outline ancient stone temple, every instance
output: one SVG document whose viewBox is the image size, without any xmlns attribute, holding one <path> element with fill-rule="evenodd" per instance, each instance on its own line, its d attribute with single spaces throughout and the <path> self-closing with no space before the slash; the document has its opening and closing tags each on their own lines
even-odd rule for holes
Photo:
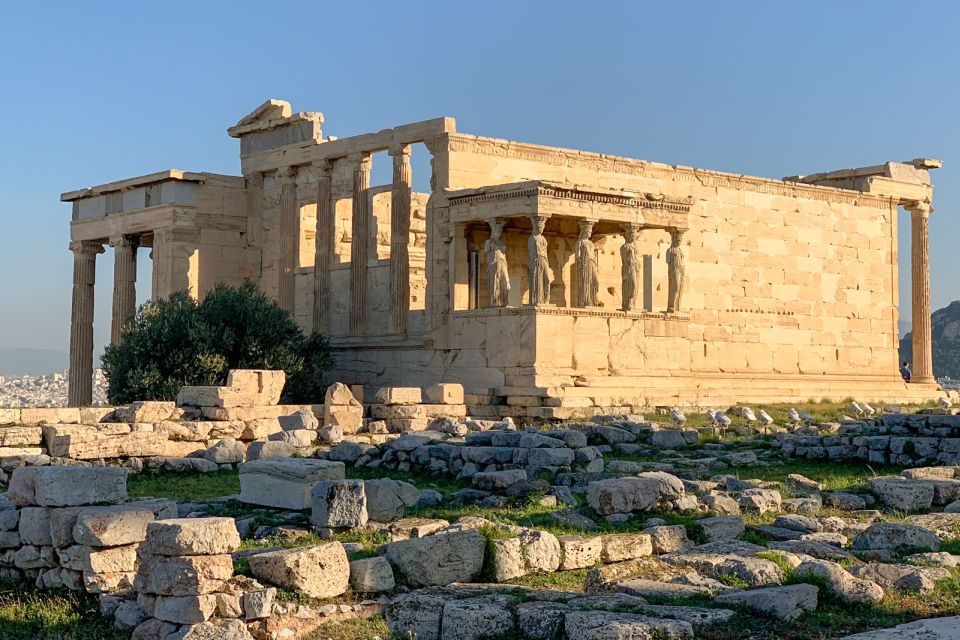
<svg viewBox="0 0 960 640">
<path fill-rule="evenodd" d="M 108 246 L 114 262 L 113 338 L 134 312 L 137 250 L 151 251 L 154 297 L 183 289 L 198 297 L 217 282 L 239 284 L 249 278 L 293 313 L 302 327 L 327 333 L 338 355 L 335 380 L 372 386 L 462 382 L 470 404 L 504 406 L 533 416 L 562 417 L 587 408 L 855 397 L 896 401 L 932 397 L 929 278 L 927 245 L 932 193 L 929 171 L 941 163 L 926 159 L 774 180 L 457 133 L 452 118 L 441 118 L 345 138 L 323 137 L 320 113 L 293 113 L 288 103 L 271 99 L 227 131 L 240 141 L 241 177 L 170 170 L 62 194 L 74 206 L 70 245 L 75 257 L 71 344 L 71 405 L 90 402 L 94 263 Z M 905 385 L 898 374 L 898 209 L 901 205 L 912 213 L 914 382 Z M 431 157 L 430 193 L 414 193 L 411 154 L 415 146 Z M 390 184 L 371 184 L 372 163 L 387 161 L 393 166 Z"/>
</svg>

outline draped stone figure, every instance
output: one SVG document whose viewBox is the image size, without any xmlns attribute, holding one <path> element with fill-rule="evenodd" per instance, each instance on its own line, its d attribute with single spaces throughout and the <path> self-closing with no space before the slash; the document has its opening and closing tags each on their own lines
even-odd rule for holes
<svg viewBox="0 0 960 640">
<path fill-rule="evenodd" d="M 553 278 L 548 259 L 548 246 L 547 241 L 543 234 L 545 223 L 545 218 L 540 216 L 532 216 L 533 230 L 528 240 L 528 250 L 529 304 L 533 305 L 549 303 L 550 289 Z"/>
<path fill-rule="evenodd" d="M 680 308 L 685 272 L 684 258 L 681 246 L 683 231 L 676 229 L 670 229 L 671 245 L 666 252 L 666 258 L 668 269 L 668 300 L 667 313 L 676 313 Z"/>
<path fill-rule="evenodd" d="M 577 280 L 577 306 L 582 307 L 601 306 L 598 300 L 599 288 L 599 282 L 596 247 L 590 239 L 594 223 L 588 220 L 581 220 L 579 224 L 580 234 L 575 248 Z"/>
<path fill-rule="evenodd" d="M 489 301 L 489 307 L 508 307 L 510 288 L 508 266 L 506 252 L 506 246 L 501 237 L 503 226 L 503 220 L 494 220 L 488 222 L 491 232 L 491 237 L 483 244 L 487 262 L 487 282 Z"/>
<path fill-rule="evenodd" d="M 620 250 L 622 263 L 621 267 L 622 279 L 622 310 L 631 311 L 635 309 L 641 292 L 642 280 L 642 257 L 636 243 L 636 236 L 637 226 L 633 224 L 627 224 L 624 232 L 625 242 Z"/>
</svg>

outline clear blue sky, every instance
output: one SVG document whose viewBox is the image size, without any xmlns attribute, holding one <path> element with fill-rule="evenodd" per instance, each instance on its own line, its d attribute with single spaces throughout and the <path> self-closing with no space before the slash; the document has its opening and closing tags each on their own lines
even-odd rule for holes
<svg viewBox="0 0 960 640">
<path fill-rule="evenodd" d="M 960 5 L 950 2 L 535 2 L 195 2 L 82 2 L 9 3 L 0 23 L 0 292 L 5 308 L 0 315 L 0 347 L 67 348 L 72 260 L 68 245 L 70 208 L 57 200 L 63 191 L 170 168 L 239 174 L 238 146 L 224 130 L 267 98 L 288 99 L 296 110 L 325 112 L 327 134 L 348 135 L 442 115 L 455 116 L 460 131 L 776 178 L 923 156 L 945 160 L 937 173 L 931 243 L 934 309 L 960 297 L 957 250 L 960 237 L 960 143 L 956 121 L 959 113 Z M 109 332 L 112 258 L 99 260 L 95 326 L 101 347 Z M 901 317 L 909 318 L 909 225 L 901 214 Z M 148 295 L 149 281 L 141 280 L 140 296 Z"/>
</svg>

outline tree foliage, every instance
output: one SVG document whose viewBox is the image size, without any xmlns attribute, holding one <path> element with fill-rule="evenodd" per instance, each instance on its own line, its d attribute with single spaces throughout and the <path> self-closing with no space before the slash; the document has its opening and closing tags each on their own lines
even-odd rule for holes
<svg viewBox="0 0 960 640">
<path fill-rule="evenodd" d="M 325 388 L 324 375 L 332 365 L 332 357 L 327 339 L 319 334 L 304 335 L 291 316 L 249 282 L 240 287 L 217 285 L 199 303 L 182 291 L 140 307 L 135 317 L 125 328 L 120 344 L 108 346 L 101 361 L 109 384 L 109 401 L 114 404 L 124 404 L 137 400 L 173 400 L 183 385 L 223 385 L 230 369 L 283 369 L 288 377 L 283 401 L 297 403 L 321 402 Z"/>
</svg>

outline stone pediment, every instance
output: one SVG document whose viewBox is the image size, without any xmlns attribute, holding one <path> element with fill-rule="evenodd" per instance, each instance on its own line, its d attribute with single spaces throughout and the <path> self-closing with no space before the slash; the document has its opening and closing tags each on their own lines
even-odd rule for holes
<svg viewBox="0 0 960 640">
<path fill-rule="evenodd" d="M 319 125 L 324 122 L 323 114 L 319 112 L 303 112 L 293 113 L 290 103 L 282 100 L 269 99 L 239 121 L 236 125 L 228 129 L 228 134 L 232 137 L 241 137 L 245 134 L 259 132 L 302 122 L 307 122 L 315 124 L 319 131 Z"/>
</svg>

